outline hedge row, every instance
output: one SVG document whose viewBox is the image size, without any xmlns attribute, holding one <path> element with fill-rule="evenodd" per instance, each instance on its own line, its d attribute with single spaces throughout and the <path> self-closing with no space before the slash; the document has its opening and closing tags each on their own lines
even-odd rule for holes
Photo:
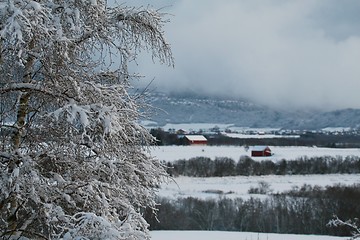
<svg viewBox="0 0 360 240">
<path fill-rule="evenodd" d="M 248 176 L 257 175 L 286 175 L 291 174 L 295 175 L 314 174 L 333 174 L 337 173 L 344 174 L 351 174 L 360 173 L 360 158 L 357 156 L 352 156 L 344 157 L 340 156 L 307 157 L 302 157 L 295 160 L 282 160 L 278 162 L 274 162 L 269 160 L 261 161 L 256 161 L 247 156 L 242 156 L 238 162 L 228 157 L 218 157 L 213 160 L 206 157 L 198 157 L 187 160 L 178 160 L 174 162 L 164 162 L 170 175 L 175 176 L 208 177 L 231 176 L 243 175 Z"/>
</svg>

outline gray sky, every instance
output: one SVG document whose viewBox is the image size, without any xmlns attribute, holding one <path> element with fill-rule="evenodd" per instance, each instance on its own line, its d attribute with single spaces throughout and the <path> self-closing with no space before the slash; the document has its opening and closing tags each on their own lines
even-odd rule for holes
<svg viewBox="0 0 360 240">
<path fill-rule="evenodd" d="M 356 0 L 226 0 L 173 0 L 149 1 L 133 0 L 127 4 L 135 4 L 140 5 L 142 1 L 145 6 L 150 2 L 154 7 L 170 6 L 162 10 L 169 13 L 171 22 L 166 25 L 166 36 L 171 45 L 175 59 L 175 69 L 153 63 L 149 57 L 140 58 L 137 71 L 147 77 L 143 80 L 146 85 L 152 78 L 156 78 L 150 87 L 165 91 L 188 91 L 247 98 L 262 104 L 288 108 L 309 107 L 320 107 L 328 110 L 340 108 L 360 108 L 360 1 Z"/>
</svg>

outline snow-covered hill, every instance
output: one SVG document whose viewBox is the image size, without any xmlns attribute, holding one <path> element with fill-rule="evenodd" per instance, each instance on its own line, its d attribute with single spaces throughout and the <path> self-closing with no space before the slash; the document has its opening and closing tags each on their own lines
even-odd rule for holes
<svg viewBox="0 0 360 240">
<path fill-rule="evenodd" d="M 160 126 L 170 123 L 205 123 L 234 124 L 237 126 L 254 128 L 269 127 L 292 129 L 320 129 L 330 127 L 348 127 L 355 128 L 359 127 L 360 121 L 360 109 L 348 109 L 326 112 L 318 110 L 298 110 L 292 109 L 284 110 L 274 109 L 247 101 L 243 99 L 236 99 L 200 96 L 193 94 L 173 94 L 157 93 L 155 92 L 148 95 L 149 103 L 157 109 L 156 114 L 152 114 L 152 120 Z"/>
</svg>

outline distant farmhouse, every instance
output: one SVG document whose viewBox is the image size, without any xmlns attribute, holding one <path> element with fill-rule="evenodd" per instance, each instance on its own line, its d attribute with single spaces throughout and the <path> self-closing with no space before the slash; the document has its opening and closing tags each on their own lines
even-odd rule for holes
<svg viewBox="0 0 360 240">
<path fill-rule="evenodd" d="M 255 146 L 252 148 L 251 155 L 253 157 L 257 157 L 272 156 L 272 154 L 271 149 L 267 146 Z"/>
<path fill-rule="evenodd" d="M 186 130 L 180 129 L 176 131 L 176 134 L 179 135 L 184 135 L 188 132 Z"/>
<path fill-rule="evenodd" d="M 203 135 L 185 135 L 185 138 L 189 144 L 190 145 L 206 145 L 208 141 Z"/>
</svg>

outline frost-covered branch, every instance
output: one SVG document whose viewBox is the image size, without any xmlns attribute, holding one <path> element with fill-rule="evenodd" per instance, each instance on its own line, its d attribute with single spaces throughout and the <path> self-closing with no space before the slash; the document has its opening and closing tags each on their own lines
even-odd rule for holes
<svg viewBox="0 0 360 240">
<path fill-rule="evenodd" d="M 0 158 L 9 159 L 11 158 L 11 154 L 10 154 L 6 152 L 0 152 Z"/>
<path fill-rule="evenodd" d="M 12 84 L 8 84 L 3 87 L 0 88 L 0 93 L 3 93 L 15 91 L 44 91 L 43 87 L 37 84 L 25 83 L 14 83 Z"/>
<path fill-rule="evenodd" d="M 151 49 L 154 56 L 157 57 L 165 63 L 172 65 L 174 64 L 173 60 L 170 46 L 167 42 L 161 29 L 163 22 L 163 18 L 162 14 L 156 11 L 147 9 L 146 10 L 136 11 L 133 9 L 128 9 L 125 11 L 119 11 L 119 9 L 114 9 L 114 16 L 116 20 L 121 22 L 125 25 L 127 25 L 132 29 L 132 33 L 136 33 L 138 34 L 133 34 L 135 42 L 138 42 L 143 40 L 148 43 L 148 48 Z M 161 51 L 157 50 L 161 49 Z"/>
<path fill-rule="evenodd" d="M 344 221 L 340 219 L 336 216 L 335 215 L 334 219 L 330 220 L 328 224 L 328 226 L 337 227 L 341 226 L 345 226 L 351 229 L 352 231 L 352 235 L 354 235 L 350 238 L 351 240 L 358 239 L 360 238 L 360 228 L 358 224 L 358 219 Z"/>
</svg>

